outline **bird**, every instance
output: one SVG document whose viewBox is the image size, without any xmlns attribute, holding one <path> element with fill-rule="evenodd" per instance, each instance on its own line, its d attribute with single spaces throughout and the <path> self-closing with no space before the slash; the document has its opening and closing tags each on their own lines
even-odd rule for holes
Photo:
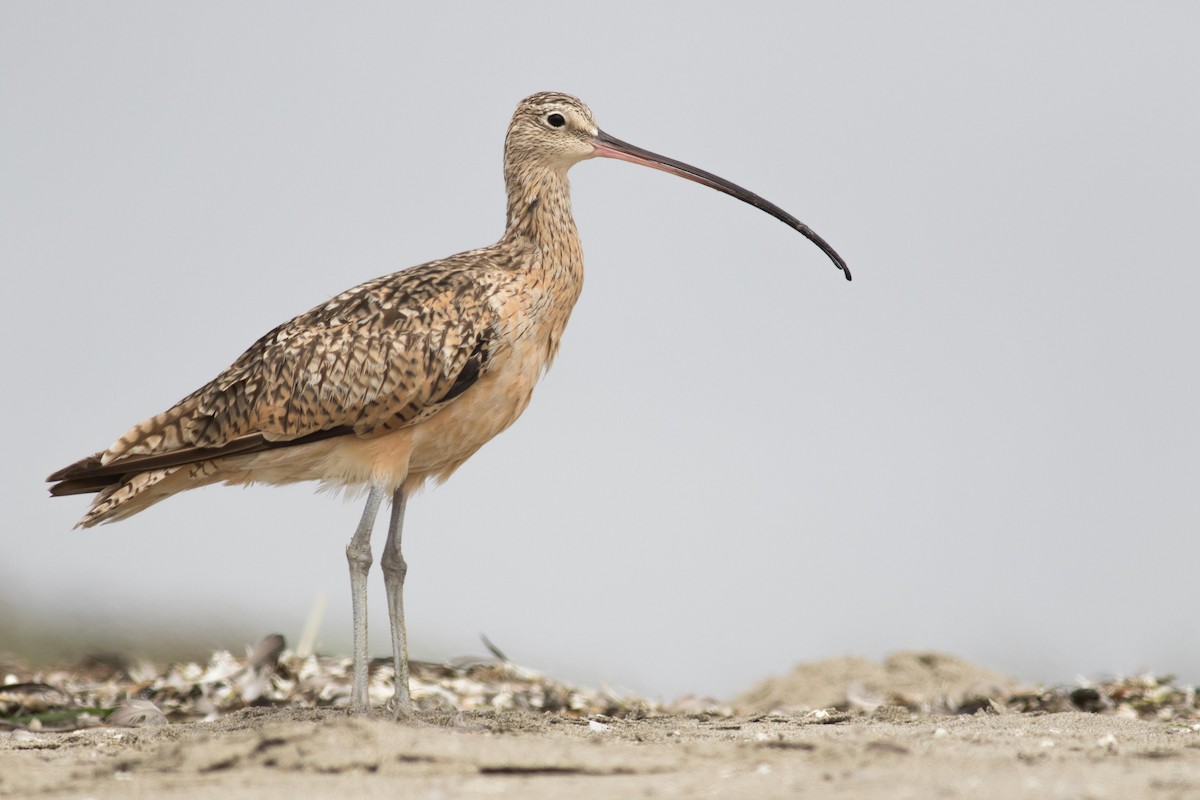
<svg viewBox="0 0 1200 800">
<path fill-rule="evenodd" d="M 349 703 L 352 713 L 368 713 L 367 576 L 373 561 L 370 538 L 381 505 L 390 498 L 390 522 L 380 561 L 388 602 L 394 672 L 393 710 L 398 717 L 412 713 L 403 594 L 407 566 L 401 548 L 406 501 L 428 481 L 442 482 L 486 443 L 513 423 L 527 408 L 535 385 L 554 360 L 583 280 L 583 255 L 571 208 L 567 171 L 578 162 L 601 156 L 662 170 L 731 195 L 776 217 L 815 243 L 850 280 L 849 266 L 824 239 L 778 206 L 716 175 L 617 139 L 598 128 L 592 112 L 579 98 L 556 92 L 539 92 L 520 101 L 508 127 L 502 157 L 507 196 L 506 227 L 499 242 L 366 281 L 272 329 L 214 378 L 164 412 L 136 424 L 110 446 L 49 475 L 51 496 L 95 494 L 77 529 L 125 519 L 178 492 L 216 483 L 239 485 L 319 481 L 322 487 L 366 495 L 365 509 L 346 548 L 352 594 L 353 678 Z"/>
</svg>

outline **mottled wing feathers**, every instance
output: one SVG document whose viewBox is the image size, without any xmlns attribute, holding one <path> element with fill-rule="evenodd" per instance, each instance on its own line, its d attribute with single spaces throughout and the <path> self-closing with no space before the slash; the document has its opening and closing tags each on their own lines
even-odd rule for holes
<svg viewBox="0 0 1200 800">
<path fill-rule="evenodd" d="M 457 397 L 473 385 L 481 376 L 484 366 L 489 360 L 492 347 L 494 343 L 491 337 L 480 337 L 466 362 L 447 392 L 442 397 L 440 402 L 447 402 Z"/>
<path fill-rule="evenodd" d="M 356 318 L 332 323 L 322 322 L 296 330 L 285 329 L 261 343 L 192 399 L 194 409 L 184 428 L 184 440 L 194 446 L 218 446 L 252 432 L 261 433 L 269 440 L 288 440 L 333 427 L 348 427 L 363 436 L 409 424 L 433 404 L 441 400 L 466 365 L 481 335 L 468 320 L 440 320 L 440 331 L 416 326 L 398 330 L 381 326 L 378 319 Z"/>
<path fill-rule="evenodd" d="M 407 270 L 360 285 L 278 327 L 260 339 L 219 376 L 169 410 L 134 427 L 106 451 L 80 461 L 49 477 L 62 483 L 51 492 L 65 494 L 94 491 L 124 475 L 342 435 L 370 436 L 410 425 L 429 416 L 467 389 L 486 368 L 496 324 L 488 280 L 481 280 L 481 254 L 476 251 Z"/>
</svg>

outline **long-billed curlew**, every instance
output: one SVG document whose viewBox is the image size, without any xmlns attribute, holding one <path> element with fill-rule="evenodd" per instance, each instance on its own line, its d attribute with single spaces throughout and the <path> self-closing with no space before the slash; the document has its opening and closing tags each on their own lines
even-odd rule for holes
<svg viewBox="0 0 1200 800">
<path fill-rule="evenodd" d="M 411 709 L 402 591 L 407 567 L 400 550 L 405 499 L 431 477 L 442 481 L 485 443 L 512 424 L 526 408 L 536 381 L 552 362 L 583 281 L 583 258 L 569 200 L 568 169 L 577 162 L 597 156 L 620 159 L 670 172 L 734 196 L 782 220 L 817 244 L 850 280 L 850 272 L 841 257 L 806 225 L 760 197 L 710 173 L 620 141 L 599 130 L 589 109 L 574 96 L 540 92 L 520 102 L 507 131 L 503 165 L 508 197 L 506 230 L 498 243 L 368 281 L 270 331 L 213 380 L 166 411 L 135 426 L 109 447 L 50 475 L 52 495 L 98 493 L 77 528 L 124 519 L 175 493 L 209 484 L 287 483 L 314 480 L 328 486 L 367 490 L 366 508 L 346 549 L 351 575 L 354 651 L 353 710 L 367 711 L 367 573 L 372 560 L 369 537 L 382 500 L 391 495 L 391 521 L 381 562 L 388 598 L 395 669 L 395 713 Z"/>
</svg>

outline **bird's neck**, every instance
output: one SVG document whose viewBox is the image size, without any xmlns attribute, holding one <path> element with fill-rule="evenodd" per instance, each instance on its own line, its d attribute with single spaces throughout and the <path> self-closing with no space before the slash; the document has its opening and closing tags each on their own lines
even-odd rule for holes
<svg viewBox="0 0 1200 800">
<path fill-rule="evenodd" d="M 542 253 L 544 259 L 561 265 L 582 268 L 582 255 L 576 226 L 572 215 L 568 181 L 564 171 L 543 168 L 535 169 L 506 165 L 506 180 L 508 188 L 508 203 L 505 239 L 531 241 Z"/>
<path fill-rule="evenodd" d="M 553 361 L 572 309 L 581 292 L 583 283 L 583 256 L 571 210 L 568 181 L 564 170 L 537 169 L 506 164 L 508 195 L 507 227 L 500 247 L 511 247 L 527 256 L 513 260 L 523 272 L 524 296 L 529 304 L 527 312 L 537 332 L 536 337 L 544 346 L 543 369 Z M 531 250 L 537 254 L 529 259 Z"/>
</svg>

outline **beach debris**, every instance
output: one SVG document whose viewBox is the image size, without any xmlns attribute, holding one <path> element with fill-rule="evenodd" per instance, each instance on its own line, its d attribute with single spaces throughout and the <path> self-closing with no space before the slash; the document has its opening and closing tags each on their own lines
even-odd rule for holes
<svg viewBox="0 0 1200 800">
<path fill-rule="evenodd" d="M 150 700 L 135 698 L 127 701 L 115 707 L 109 715 L 104 719 L 104 723 L 111 726 L 132 727 L 147 727 L 167 725 L 168 720 L 161 710 Z"/>
<path fill-rule="evenodd" d="M 283 637 L 273 633 L 239 657 L 227 651 L 214 651 L 207 663 L 183 662 L 160 665 L 136 661 L 119 670 L 81 666 L 40 669 L 13 663 L 4 664 L 0 692 L 0 729 L 53 730 L 62 731 L 108 724 L 127 726 L 211 720 L 247 707 L 349 708 L 353 675 L 351 658 L 313 655 L 302 657 L 284 647 Z M 492 709 L 558 713 L 582 719 L 596 717 L 596 724 L 607 726 L 614 719 L 665 713 L 662 705 L 636 696 L 572 686 L 506 660 L 480 657 L 456 659 L 450 663 L 412 661 L 411 690 L 415 707 L 425 710 L 466 711 Z M 391 700 L 394 686 L 391 658 L 371 661 L 368 688 L 372 704 L 381 705 Z"/>
<path fill-rule="evenodd" d="M 1194 686 L 1178 686 L 1172 676 L 1147 674 L 1080 682 L 1073 686 L 988 690 L 986 703 L 972 701 L 973 690 L 924 692 L 911 680 L 898 692 L 876 683 L 868 691 L 845 679 L 839 686 L 851 689 L 841 701 L 807 709 L 773 687 L 775 707 L 764 711 L 688 696 L 668 704 L 606 689 L 588 689 L 561 682 L 498 655 L 454 659 L 445 663 L 412 661 L 411 692 L 416 708 L 428 711 L 514 710 L 562 715 L 600 734 L 619 721 L 671 714 L 703 719 L 741 717 L 748 721 L 801 721 L 806 724 L 838 724 L 862 715 L 899 721 L 925 715 L 1082 712 L 1182 724 L 1200 732 L 1200 706 Z M 225 650 L 214 652 L 206 661 L 163 664 L 109 657 L 88 659 L 68 667 L 37 668 L 0 657 L 0 731 L 54 732 L 101 726 L 132 726 L 212 720 L 247 707 L 349 708 L 352 680 L 352 658 L 300 654 L 288 649 L 282 636 L 273 633 L 238 657 Z M 394 690 L 391 658 L 371 661 L 368 688 L 373 706 L 389 702 Z M 824 669 L 825 673 L 845 677 L 845 671 Z M 820 674 L 821 665 L 810 665 L 808 672 Z M 1103 738 L 1101 747 L 1115 747 Z"/>
</svg>

